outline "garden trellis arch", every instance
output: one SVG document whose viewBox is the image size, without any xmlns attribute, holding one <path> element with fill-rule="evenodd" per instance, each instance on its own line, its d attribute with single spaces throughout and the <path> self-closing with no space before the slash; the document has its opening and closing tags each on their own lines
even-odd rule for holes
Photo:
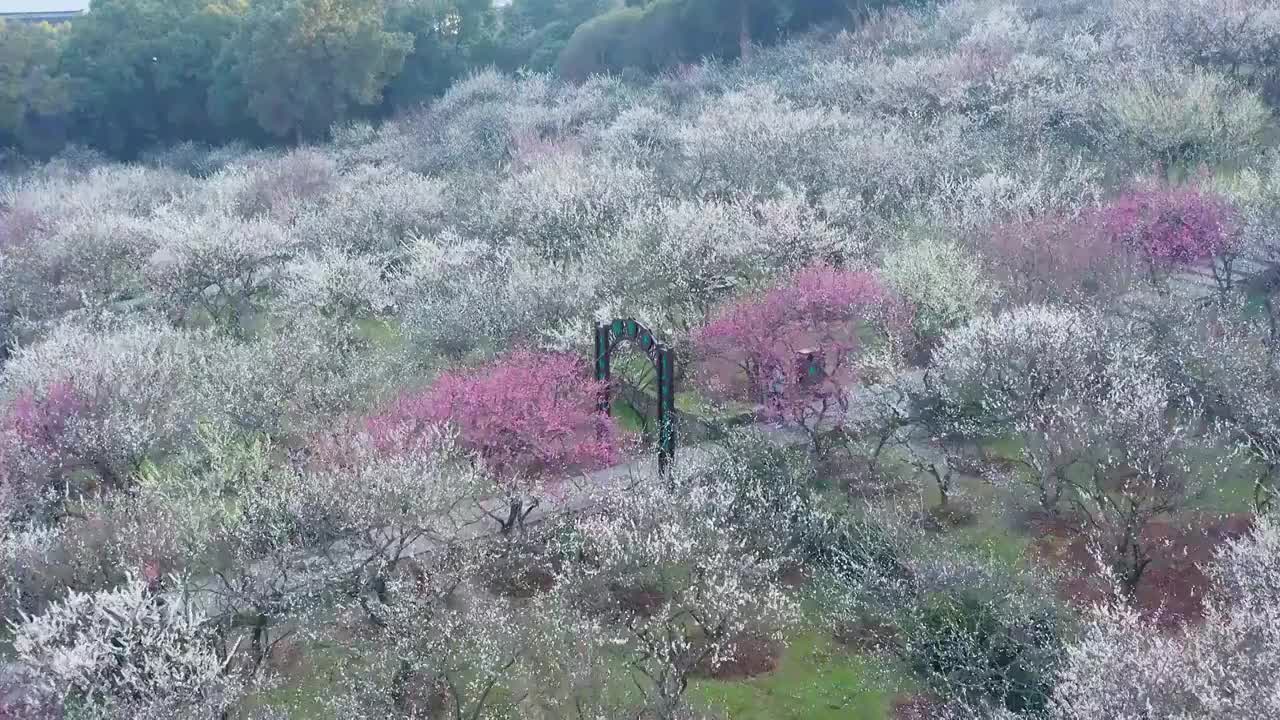
<svg viewBox="0 0 1280 720">
<path fill-rule="evenodd" d="M 595 327 L 595 376 L 604 386 L 598 409 L 606 414 L 611 414 L 610 388 L 611 374 L 611 354 L 621 342 L 633 342 L 643 350 L 655 369 L 658 389 L 657 406 L 657 423 L 659 432 L 658 453 L 659 472 L 665 475 L 674 459 L 677 443 L 677 431 L 675 415 L 675 353 L 673 349 L 657 341 L 652 332 L 634 319 L 614 319 L 611 323 L 597 323 Z"/>
</svg>

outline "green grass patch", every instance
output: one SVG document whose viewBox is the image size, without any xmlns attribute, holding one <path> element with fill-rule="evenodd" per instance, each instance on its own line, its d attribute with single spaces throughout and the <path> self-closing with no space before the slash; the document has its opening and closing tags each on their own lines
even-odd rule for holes
<svg viewBox="0 0 1280 720">
<path fill-rule="evenodd" d="M 1025 444 L 1022 438 L 1016 435 L 1009 435 L 1004 437 L 988 438 L 981 440 L 981 446 L 994 458 L 1017 462 L 1021 460 Z"/>
<path fill-rule="evenodd" d="M 975 551 L 987 555 L 1003 564 L 1015 569 L 1027 567 L 1027 550 L 1031 542 L 1031 538 L 1014 532 L 998 519 L 979 514 L 975 525 L 952 530 L 949 534 L 959 547 Z"/>
<path fill-rule="evenodd" d="M 353 666 L 359 667 L 363 659 L 355 656 L 347 649 L 329 641 L 319 640 L 303 644 L 303 666 L 285 676 L 278 686 L 252 695 L 242 703 L 242 709 L 248 711 L 258 708 L 271 708 L 284 711 L 291 720 L 341 720 L 325 699 L 333 697 L 337 689 L 346 685 L 352 675 L 350 671 Z M 374 670 L 366 666 L 362 670 L 369 673 Z"/>
<path fill-rule="evenodd" d="M 896 668 L 884 666 L 883 661 L 851 652 L 822 635 L 807 634 L 797 638 L 788 646 L 777 670 L 770 674 L 740 681 L 700 680 L 690 686 L 690 701 L 721 710 L 732 720 L 884 720 L 890 717 L 894 695 L 908 683 Z"/>
<path fill-rule="evenodd" d="M 638 412 L 628 404 L 614 401 L 611 405 L 611 414 L 617 423 L 618 427 L 627 432 L 643 435 L 647 431 L 651 430 L 650 423 Z"/>
<path fill-rule="evenodd" d="M 403 338 L 400 331 L 398 318 L 362 318 L 355 321 L 356 335 L 372 343 L 377 347 L 384 350 L 391 350 L 398 349 L 403 343 Z"/>
<path fill-rule="evenodd" d="M 678 412 L 713 422 L 755 412 L 755 405 L 730 400 L 724 401 L 715 400 L 703 394 L 699 388 L 686 383 L 677 385 L 675 403 Z M 614 377 L 629 383 L 653 399 L 654 407 L 651 411 L 656 413 L 657 391 L 655 371 L 648 357 L 640 352 L 617 352 L 611 360 L 611 370 Z M 615 409 L 620 405 L 615 402 Z"/>
<path fill-rule="evenodd" d="M 1260 469 L 1255 461 L 1247 457 L 1239 457 L 1224 469 L 1209 457 L 1199 464 L 1199 470 L 1208 482 L 1208 491 L 1193 503 L 1192 507 L 1196 509 L 1225 513 L 1237 513 L 1250 512 L 1253 507 L 1255 481 L 1259 475 Z"/>
</svg>

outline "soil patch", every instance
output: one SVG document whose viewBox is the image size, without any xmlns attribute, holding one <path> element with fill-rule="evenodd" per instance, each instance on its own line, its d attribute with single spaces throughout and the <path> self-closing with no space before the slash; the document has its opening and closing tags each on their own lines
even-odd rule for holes
<svg viewBox="0 0 1280 720">
<path fill-rule="evenodd" d="M 936 699 L 926 695 L 914 694 L 898 696 L 893 703 L 892 716 L 893 720 L 933 720 L 942 718 L 944 715 L 942 706 Z"/>
<path fill-rule="evenodd" d="M 484 569 L 484 585 L 489 592 L 495 595 L 520 599 L 526 599 L 547 591 L 556 585 L 558 572 L 562 569 L 562 559 L 550 552 L 544 544 L 535 540 L 515 541 L 495 547 Z"/>
<path fill-rule="evenodd" d="M 664 595 L 658 590 L 648 587 L 627 587 L 611 586 L 610 593 L 617 606 L 624 612 L 642 617 L 652 617 L 665 601 Z"/>
<path fill-rule="evenodd" d="M 795 563 L 797 564 L 790 564 L 782 569 L 779 574 L 779 580 L 781 584 L 791 589 L 800 589 L 807 585 L 812 578 L 810 570 L 803 564 Z"/>
<path fill-rule="evenodd" d="M 705 662 L 695 671 L 698 676 L 721 680 L 735 680 L 751 678 L 773 672 L 779 665 L 782 653 L 782 646 L 771 639 L 749 634 L 745 634 L 733 640 L 733 654 L 714 666 L 709 662 Z"/>
<path fill-rule="evenodd" d="M 898 629 L 892 625 L 872 620 L 861 620 L 850 623 L 842 623 L 836 627 L 832 635 L 834 640 L 843 645 L 860 652 L 875 654 L 887 651 L 898 646 L 900 641 Z"/>
<path fill-rule="evenodd" d="M 952 501 L 945 507 L 935 507 L 929 510 L 928 514 L 939 527 L 946 529 L 962 528 L 973 526 L 977 520 L 976 513 L 971 509 Z"/>
<path fill-rule="evenodd" d="M 549 569 L 537 566 L 507 566 L 500 571 L 492 572 L 485 583 L 486 588 L 491 594 L 518 599 L 527 599 L 552 589 L 556 583 L 556 575 Z"/>
<path fill-rule="evenodd" d="M 1203 515 L 1178 523 L 1154 522 L 1143 533 L 1143 541 L 1153 547 L 1153 560 L 1144 573 L 1136 592 L 1137 605 L 1145 613 L 1169 629 L 1203 618 L 1205 596 L 1210 584 L 1203 569 L 1223 542 L 1246 534 L 1253 523 L 1251 514 Z M 1098 566 L 1089 551 L 1088 538 L 1078 525 L 1065 518 L 1038 517 L 1032 520 L 1033 531 L 1038 536 L 1029 549 L 1034 561 L 1050 565 L 1062 571 L 1061 596 L 1081 608 L 1107 600 L 1108 592 L 1097 580 Z"/>
</svg>

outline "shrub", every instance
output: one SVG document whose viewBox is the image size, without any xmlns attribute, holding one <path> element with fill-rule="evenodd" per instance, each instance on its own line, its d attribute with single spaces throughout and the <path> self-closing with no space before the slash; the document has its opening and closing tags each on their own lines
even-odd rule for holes
<svg viewBox="0 0 1280 720">
<path fill-rule="evenodd" d="M 1062 650 L 1063 630 L 1060 621 L 1051 609 L 1033 608 L 1018 612 L 1011 606 L 1001 607 L 988 600 L 964 595 L 934 599 L 919 612 L 918 625 L 908 630 L 908 646 L 915 668 L 937 691 L 958 704 L 979 708 L 995 706 L 1019 713 L 1035 713 L 1045 710 L 1053 691 Z"/>
<path fill-rule="evenodd" d="M 986 241 L 980 244 L 979 251 L 991 275 L 1000 285 L 1002 299 L 1013 304 L 1062 303 L 1079 305 L 1103 302 L 1125 291 L 1133 275 L 1123 253 L 1118 253 L 1111 239 L 1099 229 L 1091 216 L 1086 214 L 1074 216 L 1050 214 L 1029 220 L 1001 224 L 992 228 Z"/>
<path fill-rule="evenodd" d="M 1220 74 L 1197 68 L 1188 70 L 1161 67 L 1143 69 L 1100 95 L 1102 113 L 1101 140 L 1106 147 L 1123 156 L 1139 152 L 1142 159 L 1161 161 L 1167 166 L 1203 162 L 1219 162 L 1252 155 L 1269 120 L 1269 112 L 1257 94 L 1238 86 Z"/>
</svg>

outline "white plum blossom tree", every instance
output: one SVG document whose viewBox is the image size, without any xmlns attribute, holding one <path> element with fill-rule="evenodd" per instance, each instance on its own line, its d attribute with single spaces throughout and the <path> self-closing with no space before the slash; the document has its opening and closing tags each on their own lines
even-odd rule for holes
<svg viewBox="0 0 1280 720">
<path fill-rule="evenodd" d="M 684 696 L 693 675 L 699 668 L 715 667 L 731 659 L 746 632 L 781 641 L 781 631 L 796 620 L 797 602 L 780 586 L 779 577 L 787 559 L 786 553 L 762 549 L 751 534 L 735 532 L 735 519 L 743 505 L 751 502 L 741 487 L 713 475 L 709 477 L 683 474 L 668 484 L 646 484 L 629 491 L 612 493 L 598 510 L 575 524 L 576 539 L 590 560 L 573 568 L 561 584 L 592 612 L 606 618 L 606 637 L 621 650 L 624 664 L 655 716 L 664 720 L 680 717 L 687 708 Z M 627 604 L 621 601 L 630 592 L 644 600 Z"/>
<path fill-rule="evenodd" d="M 203 616 L 175 599 L 161 598 L 150 591 L 145 580 L 134 576 L 118 588 L 91 594 L 72 593 L 40 615 L 27 618 L 15 628 L 14 645 L 22 661 L 35 670 L 47 692 L 64 696 L 69 703 L 113 711 L 122 715 L 133 713 L 156 718 L 160 713 L 198 709 L 205 718 L 217 718 L 237 700 L 237 685 L 226 671 L 226 659 Z"/>
<path fill-rule="evenodd" d="M 1054 693 L 1050 716 L 1056 720 L 1073 720 L 1101 716 L 1135 720 L 1151 717 L 1174 717 L 1194 720 L 1223 717 L 1262 720 L 1280 711 L 1280 688 L 1277 684 L 1277 671 L 1280 667 L 1280 618 L 1276 611 L 1280 576 L 1280 535 L 1273 517 L 1263 516 L 1249 536 L 1226 543 L 1210 570 L 1217 598 L 1209 604 L 1202 622 L 1185 626 L 1171 633 L 1158 630 L 1154 620 L 1120 603 L 1096 607 L 1089 616 L 1081 637 L 1068 647 L 1066 661 Z"/>
</svg>

